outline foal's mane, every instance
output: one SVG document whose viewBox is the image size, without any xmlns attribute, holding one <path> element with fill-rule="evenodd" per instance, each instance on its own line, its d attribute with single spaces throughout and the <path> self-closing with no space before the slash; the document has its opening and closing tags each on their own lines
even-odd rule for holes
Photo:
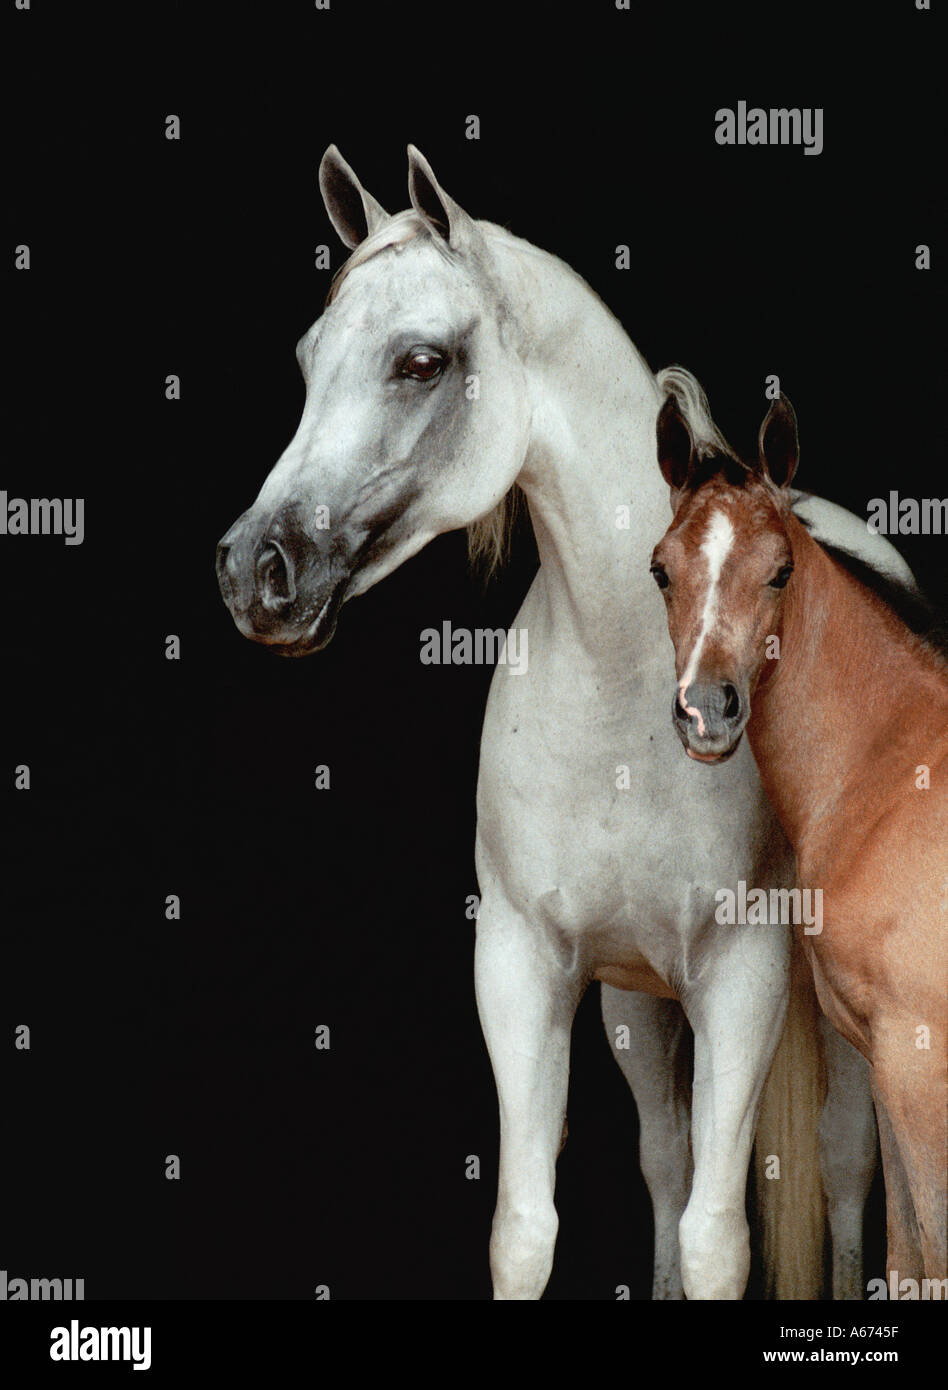
<svg viewBox="0 0 948 1390">
<path fill-rule="evenodd" d="M 921 591 L 876 569 L 861 558 L 846 550 L 818 540 L 821 549 L 836 563 L 865 588 L 879 599 L 904 627 L 948 665 L 948 617 Z M 797 520 L 810 529 L 800 516 Z"/>
<path fill-rule="evenodd" d="M 901 624 L 929 650 L 948 664 L 948 614 L 944 613 L 917 587 L 876 568 L 858 555 L 813 536 L 811 523 L 795 512 L 795 503 L 807 495 L 799 493 L 791 502 L 785 489 L 778 488 L 766 473 L 745 463 L 733 454 L 724 456 L 714 453 L 705 456 L 689 477 L 688 487 L 691 492 L 717 478 L 734 487 L 743 488 L 752 483 L 762 487 L 771 497 L 778 510 L 790 512 L 827 556 L 879 600 Z"/>
<path fill-rule="evenodd" d="M 688 491 L 694 491 L 717 478 L 731 486 L 743 488 L 752 483 L 763 487 L 780 511 L 789 510 L 828 557 L 878 599 L 903 626 L 929 650 L 948 665 L 948 614 L 941 611 L 921 590 L 876 568 L 856 554 L 813 536 L 811 523 L 796 513 L 793 506 L 807 494 L 798 495 L 790 503 L 786 491 L 776 486 L 765 472 L 746 464 L 734 455 L 724 456 L 714 453 L 705 456 L 689 476 Z"/>
</svg>

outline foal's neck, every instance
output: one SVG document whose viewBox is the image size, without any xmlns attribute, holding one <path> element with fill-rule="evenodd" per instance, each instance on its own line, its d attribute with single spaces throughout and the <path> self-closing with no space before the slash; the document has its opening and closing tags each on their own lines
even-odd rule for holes
<svg viewBox="0 0 948 1390">
<path fill-rule="evenodd" d="M 649 555 L 670 517 L 669 495 L 655 462 L 655 424 L 661 395 L 654 377 L 618 322 L 584 281 L 564 263 L 528 244 L 503 235 L 494 242 L 520 333 L 519 353 L 526 371 L 533 410 L 531 440 L 518 481 L 527 497 L 541 564 L 540 576 L 550 620 L 560 640 L 573 642 L 599 665 L 624 662 L 627 670 L 634 657 L 632 644 L 651 614 L 656 626 L 662 618 L 661 606 L 652 602 Z"/>
<path fill-rule="evenodd" d="M 798 856 L 807 853 L 817 860 L 846 834 L 850 817 L 855 831 L 867 808 L 891 791 L 913 788 L 916 766 L 944 755 L 948 733 L 948 673 L 939 657 L 910 633 L 890 609 L 829 556 L 792 514 L 788 524 L 795 565 L 780 628 L 780 657 L 763 678 L 755 694 L 748 731 L 766 791 Z"/>
</svg>

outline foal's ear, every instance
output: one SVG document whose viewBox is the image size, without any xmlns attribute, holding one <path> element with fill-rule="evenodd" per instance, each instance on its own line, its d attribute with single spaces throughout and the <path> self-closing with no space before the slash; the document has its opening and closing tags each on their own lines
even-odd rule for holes
<svg viewBox="0 0 948 1390">
<path fill-rule="evenodd" d="M 779 399 L 771 404 L 770 408 L 761 425 L 759 435 L 759 457 L 761 468 L 778 487 L 788 487 L 797 469 L 799 458 L 798 434 L 796 416 L 789 399 L 781 393 Z"/>
<path fill-rule="evenodd" d="M 658 416 L 656 428 L 658 462 L 665 480 L 672 489 L 679 490 L 685 486 L 694 460 L 694 445 L 690 430 L 680 411 L 675 395 L 669 395 L 662 406 Z"/>
<path fill-rule="evenodd" d="M 427 160 L 413 144 L 407 146 L 409 165 L 408 186 L 411 205 L 435 234 L 446 240 L 454 250 L 461 250 L 476 238 L 477 232 L 473 219 L 441 188 Z"/>
<path fill-rule="evenodd" d="M 364 189 L 355 173 L 343 158 L 335 145 L 331 145 L 324 154 L 319 169 L 319 185 L 326 210 L 332 224 L 345 245 L 353 250 L 388 217 L 386 211 L 370 193 Z"/>
</svg>

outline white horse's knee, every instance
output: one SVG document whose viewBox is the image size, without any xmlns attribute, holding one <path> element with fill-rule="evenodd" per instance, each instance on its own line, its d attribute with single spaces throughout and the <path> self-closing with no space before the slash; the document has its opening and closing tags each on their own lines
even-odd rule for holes
<svg viewBox="0 0 948 1390">
<path fill-rule="evenodd" d="M 528 1208 L 498 1206 L 494 1218 L 490 1249 L 491 1267 L 495 1300 L 539 1300 L 549 1278 L 558 1228 L 558 1218 L 554 1207 L 550 1204 Z"/>
<path fill-rule="evenodd" d="M 690 1300 L 739 1300 L 743 1295 L 750 1268 L 749 1230 L 743 1210 L 726 1210 L 714 1213 L 702 1211 L 689 1202 L 679 1225 L 682 1277 L 686 1297 Z"/>
</svg>

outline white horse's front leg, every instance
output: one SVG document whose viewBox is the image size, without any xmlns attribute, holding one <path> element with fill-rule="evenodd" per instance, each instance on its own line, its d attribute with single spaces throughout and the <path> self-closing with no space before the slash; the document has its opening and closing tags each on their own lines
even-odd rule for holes
<svg viewBox="0 0 948 1390">
<path fill-rule="evenodd" d="M 743 1296 L 750 1267 L 749 1231 L 745 1211 L 747 1169 L 759 1115 L 762 1090 L 787 1016 L 787 957 L 785 936 L 767 928 L 745 929 L 743 939 L 731 938 L 730 949 L 723 941 L 706 963 L 694 993 L 682 1000 L 695 1034 L 692 1137 L 695 1172 L 692 1193 L 680 1224 L 683 1286 L 688 1300 L 738 1300 Z M 760 934 L 755 942 L 746 934 L 749 930 Z"/>
<path fill-rule="evenodd" d="M 475 980 L 478 1009 L 498 1092 L 500 1120 L 500 1156 L 497 1200 L 490 1247 L 494 1297 L 503 1300 L 539 1300 L 549 1278 L 558 1224 L 554 1203 L 555 1163 L 562 1142 L 567 1096 L 572 1021 L 585 981 L 566 971 L 540 928 L 534 929 L 515 911 L 485 899 L 479 911 L 475 960 Z"/>
<path fill-rule="evenodd" d="M 832 1279 L 834 1300 L 860 1300 L 864 1297 L 862 1233 L 864 1207 L 876 1167 L 876 1128 L 869 1063 L 821 1014 L 820 1025 L 826 1060 L 827 1094 L 819 1125 L 821 1168 L 832 1242 Z"/>
<path fill-rule="evenodd" d="M 611 1049 L 635 1098 L 640 1122 L 639 1161 L 652 1201 L 655 1233 L 652 1296 L 653 1300 L 683 1299 L 679 1238 L 679 1224 L 691 1192 L 692 1166 L 689 1130 L 691 1118 L 690 1029 L 678 1002 L 634 991 L 624 991 L 602 984 L 602 1017 Z M 617 1048 L 617 1027 L 628 1027 L 628 1047 Z"/>
</svg>

